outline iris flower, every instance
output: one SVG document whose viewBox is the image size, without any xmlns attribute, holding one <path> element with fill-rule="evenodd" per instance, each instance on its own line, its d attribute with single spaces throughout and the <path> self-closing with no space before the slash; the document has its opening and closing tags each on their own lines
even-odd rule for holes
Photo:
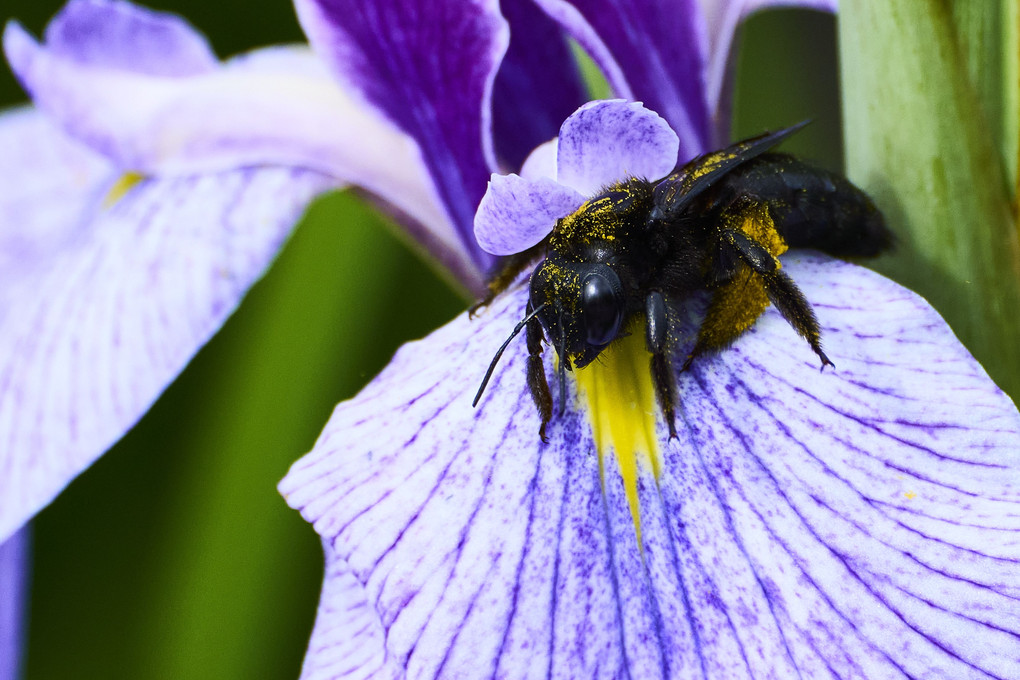
<svg viewBox="0 0 1020 680">
<path fill-rule="evenodd" d="M 314 450 L 293 467 L 280 489 L 323 538 L 327 573 L 304 676 L 597 677 L 1019 677 L 1020 669 L 1018 565 L 1020 416 L 924 300 L 866 269 L 804 252 L 784 258 L 784 265 L 816 309 L 835 371 L 819 375 L 813 357 L 772 310 L 733 347 L 679 376 L 678 440 L 669 440 L 649 401 L 646 361 L 627 343 L 583 373 L 543 445 L 524 381 L 524 343 L 511 344 L 478 410 L 470 408 L 478 374 L 523 313 L 527 289 L 518 284 L 472 321 L 465 315 L 401 352 L 361 394 L 338 407 Z M 727 124 L 730 44 L 740 18 L 768 2 L 671 2 L 438 0 L 428 8 L 404 1 L 295 0 L 311 48 L 271 48 L 218 64 L 203 40 L 180 20 L 120 2 L 72 0 L 38 43 L 14 23 L 4 33 L 5 54 L 38 108 L 5 115 L 0 130 L 12 152 L 3 159 L 5 287 L 0 302 L 0 541 L 9 536 L 129 428 L 218 326 L 273 258 L 309 198 L 328 188 L 354 183 L 374 195 L 466 289 L 477 291 L 500 250 L 522 248 L 545 220 L 600 185 L 638 171 L 654 175 L 723 141 Z M 618 96 L 646 104 L 598 103 L 569 116 L 584 99 L 562 32 L 591 53 Z M 621 134 L 654 126 L 654 143 L 620 144 Z M 693 299 L 686 329 L 695 327 L 704 300 Z M 519 170 L 519 179 L 494 179 L 486 194 L 489 173 Z M 475 215 L 479 202 L 499 208 Z"/>
</svg>

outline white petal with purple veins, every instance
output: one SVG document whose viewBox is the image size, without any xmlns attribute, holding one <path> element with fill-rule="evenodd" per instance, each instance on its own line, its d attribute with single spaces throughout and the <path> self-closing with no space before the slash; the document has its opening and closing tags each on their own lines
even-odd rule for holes
<svg viewBox="0 0 1020 680">
<path fill-rule="evenodd" d="M 30 291 L 11 300 L 0 327 L 0 541 L 11 534 L 132 426 L 222 323 L 277 253 L 310 199 L 334 184 L 330 178 L 307 170 L 258 168 L 188 178 L 141 181 L 110 207 L 93 206 L 73 243 L 69 243 L 33 281 Z"/>
<path fill-rule="evenodd" d="M 676 135 L 662 118 L 639 103 L 626 103 L 621 100 L 593 101 L 581 107 L 561 125 L 557 151 L 557 180 L 587 196 L 595 194 L 600 188 L 629 176 L 654 180 L 666 176 L 676 165 L 679 141 Z"/>
<path fill-rule="evenodd" d="M 547 178 L 528 180 L 515 175 L 493 175 L 476 213 L 474 226 L 476 238 L 483 249 L 495 255 L 509 255 L 523 251 L 537 244 L 551 232 L 557 219 L 572 213 L 584 202 L 584 197 L 572 189 Z"/>
<path fill-rule="evenodd" d="M 819 256 L 784 257 L 786 269 L 817 310 L 827 351 L 838 369 L 819 374 L 815 355 L 772 308 L 726 352 L 699 360 L 679 377 L 679 440 L 663 441 L 659 475 L 639 466 L 640 546 L 615 455 L 600 462 L 585 417 L 572 408 L 549 423 L 549 446 L 537 439 L 538 419 L 525 383 L 526 350 L 523 338 L 511 345 L 477 409 L 471 409 L 472 396 L 493 352 L 523 313 L 527 288 L 514 288 L 473 321 L 463 317 L 398 353 L 388 368 L 356 398 L 339 405 L 313 451 L 294 466 L 279 488 L 324 537 L 329 571 L 304 678 L 326 677 L 363 635 L 367 644 L 355 676 L 385 664 L 414 677 L 632 677 L 651 678 L 1020 677 L 1020 413 L 966 352 L 934 311 L 915 295 L 867 270 Z"/>
</svg>

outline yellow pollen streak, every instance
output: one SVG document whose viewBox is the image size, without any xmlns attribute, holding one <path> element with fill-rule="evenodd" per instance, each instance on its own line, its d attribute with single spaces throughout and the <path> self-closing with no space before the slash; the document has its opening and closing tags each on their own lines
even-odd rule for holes
<svg viewBox="0 0 1020 680">
<path fill-rule="evenodd" d="M 109 209 L 127 194 L 129 190 L 146 178 L 139 172 L 128 171 L 121 176 L 111 187 L 104 198 L 102 204 L 103 209 Z"/>
<path fill-rule="evenodd" d="M 599 457 L 600 472 L 605 486 L 604 456 L 612 450 L 617 458 L 626 495 L 631 511 L 639 546 L 641 542 L 640 511 L 637 489 L 639 466 L 652 470 L 654 478 L 658 479 L 661 459 L 656 428 L 658 408 L 650 372 L 650 356 L 644 345 L 644 323 L 638 323 L 632 330 L 631 335 L 616 340 L 600 356 L 597 360 L 585 368 L 575 371 L 580 397 L 587 407 L 587 411 Z"/>
</svg>

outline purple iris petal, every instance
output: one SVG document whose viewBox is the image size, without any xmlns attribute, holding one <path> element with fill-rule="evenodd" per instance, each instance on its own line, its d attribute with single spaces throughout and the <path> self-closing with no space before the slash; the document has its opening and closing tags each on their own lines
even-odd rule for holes
<svg viewBox="0 0 1020 680">
<path fill-rule="evenodd" d="M 557 158 L 558 138 L 553 139 L 537 147 L 529 154 L 521 168 L 520 175 L 526 179 L 536 179 L 542 177 L 555 178 L 557 174 Z"/>
<path fill-rule="evenodd" d="M 668 441 L 660 420 L 663 454 L 658 478 L 639 466 L 640 545 L 614 456 L 607 455 L 602 472 L 586 419 L 572 408 L 549 423 L 549 446 L 537 439 L 538 418 L 525 383 L 526 349 L 522 338 L 510 346 L 477 410 L 470 401 L 490 357 L 525 310 L 526 288 L 519 285 L 472 321 L 465 316 L 398 352 L 390 366 L 357 397 L 338 406 L 314 450 L 293 467 L 280 489 L 324 538 L 329 568 L 304 678 L 385 667 L 392 676 L 724 678 L 809 677 L 1020 677 L 1020 480 L 1020 413 L 962 347 L 938 315 L 919 297 L 868 270 L 815 255 L 784 257 L 785 266 L 817 311 L 827 352 L 838 368 L 820 374 L 814 354 L 773 308 L 731 348 L 679 375 L 679 440 Z M 704 300 L 689 301 L 694 317 Z"/>
<path fill-rule="evenodd" d="M 678 144 L 677 136 L 664 120 L 638 103 L 627 103 L 619 100 L 589 102 L 563 122 L 558 140 L 557 159 L 557 181 L 586 195 L 592 195 L 605 186 L 626 177 L 636 177 L 654 180 L 665 176 L 675 167 Z"/>
<path fill-rule="evenodd" d="M 666 119 L 680 138 L 680 158 L 690 158 L 706 151 L 712 138 L 711 115 L 705 95 L 706 34 L 697 0 L 535 0 L 588 50 L 603 69 L 618 96 L 643 102 Z"/>
<path fill-rule="evenodd" d="M 352 0 L 296 0 L 299 17 L 312 45 L 343 78 L 417 141 L 448 213 L 465 246 L 483 271 L 494 258 L 480 249 L 473 237 L 472 220 L 490 172 L 497 169 L 491 135 L 491 92 L 497 68 L 508 46 L 508 29 L 495 0 L 441 0 L 425 6 L 393 0 L 378 0 L 368 3 Z"/>
<path fill-rule="evenodd" d="M 677 137 L 662 118 L 638 104 L 617 100 L 591 102 L 582 106 L 563 123 L 555 143 L 539 147 L 525 164 L 531 178 L 494 175 L 480 204 L 474 222 L 475 235 L 483 250 L 498 255 L 507 255 L 523 251 L 537 244 L 551 231 L 557 219 L 568 215 L 580 206 L 585 197 L 618 180 L 623 176 L 658 178 L 668 174 L 674 167 L 678 144 Z"/>
<path fill-rule="evenodd" d="M 178 16 L 152 11 L 141 13 L 131 4 L 117 0 L 70 0 L 47 27 L 45 37 L 46 45 L 59 57 L 96 67 L 121 68 L 156 76 L 189 76 L 211 71 L 217 67 L 217 60 L 206 40 Z"/>
<path fill-rule="evenodd" d="M 503 0 L 500 6 L 510 26 L 511 38 L 508 50 L 497 74 L 492 97 L 493 134 L 498 159 L 509 171 L 518 171 L 527 156 L 534 148 L 556 136 L 561 122 L 587 99 L 576 65 L 560 26 L 547 17 L 531 0 Z"/>
<path fill-rule="evenodd" d="M 23 631 L 26 618 L 25 608 L 27 603 L 28 585 L 29 541 L 28 529 L 23 529 L 0 544 L 0 680 L 16 680 L 22 677 L 20 670 L 23 653 Z"/>
<path fill-rule="evenodd" d="M 43 115 L 29 108 L 8 111 L 0 117 L 0 144 L 5 151 L 0 156 L 0 175 L 4 183 L 4 191 L 0 193 L 0 269 L 4 277 L 4 285 L 0 289 L 0 325 L 4 322 L 7 311 L 13 302 L 24 296 L 33 294 L 35 285 L 41 275 L 52 267 L 60 253 L 85 238 L 88 221 L 85 216 L 102 198 L 118 174 L 109 162 L 68 137 Z"/>
<path fill-rule="evenodd" d="M 584 202 L 584 196 L 572 189 L 547 178 L 528 180 L 515 175 L 493 175 L 489 187 L 480 204 L 475 219 L 474 227 L 477 240 L 484 250 L 495 255 L 509 255 L 523 251 L 537 244 L 551 232 L 556 220 L 573 212 Z"/>
<path fill-rule="evenodd" d="M 216 331 L 279 250 L 310 199 L 335 183 L 330 178 L 310 171 L 282 168 L 256 168 L 177 179 L 142 179 L 117 189 L 105 162 L 88 162 L 89 152 L 56 135 L 31 112 L 0 117 L 0 140 L 8 151 L 0 163 L 2 184 L 17 191 L 0 193 L 0 223 L 6 232 L 21 214 L 31 215 L 31 226 L 53 236 L 45 265 L 26 269 L 16 282 L 18 294 L 7 297 L 0 321 L 0 541 L 9 536 L 123 434 L 139 418 L 206 340 Z M 27 196 L 43 205 L 67 202 L 76 209 L 23 212 Z M 85 174 L 59 164 L 70 157 Z"/>
<path fill-rule="evenodd" d="M 428 247 L 433 256 L 469 286 L 480 287 L 481 273 L 470 251 L 450 222 L 416 143 L 373 107 L 344 90 L 320 60 L 306 49 L 294 47 L 259 50 L 210 69 L 196 65 L 201 37 L 180 20 L 125 3 L 112 4 L 81 0 L 70 5 L 46 34 L 58 36 L 55 44 L 39 45 L 14 22 L 4 32 L 4 47 L 13 68 L 37 104 L 86 144 L 113 160 L 121 169 L 159 175 L 189 175 L 256 165 L 277 165 L 314 169 L 362 186 L 406 216 L 410 232 Z M 71 41 L 68 36 L 87 36 L 90 26 L 111 20 L 101 39 Z M 156 67 L 167 32 L 183 47 L 170 52 L 165 64 Z M 159 39 L 151 45 L 142 40 L 154 32 Z"/>
</svg>

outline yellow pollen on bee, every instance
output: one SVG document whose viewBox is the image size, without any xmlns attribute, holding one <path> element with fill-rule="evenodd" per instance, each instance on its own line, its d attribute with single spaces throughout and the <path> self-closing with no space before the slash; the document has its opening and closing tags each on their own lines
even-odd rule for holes
<svg viewBox="0 0 1020 680">
<path fill-rule="evenodd" d="M 766 206 L 758 205 L 741 212 L 739 216 L 740 223 L 738 228 L 760 244 L 773 255 L 777 257 L 788 250 L 788 246 L 778 232 Z"/>
<path fill-rule="evenodd" d="M 579 395 L 588 415 L 599 459 L 600 473 L 605 487 L 605 456 L 614 453 L 618 463 L 624 489 L 632 515 L 639 546 L 641 541 L 640 510 L 637 483 L 641 469 L 649 471 L 658 480 L 661 462 L 660 445 L 656 427 L 658 408 L 650 372 L 650 355 L 645 348 L 643 323 L 631 329 L 631 335 L 616 340 L 589 366 L 575 371 Z"/>
<path fill-rule="evenodd" d="M 129 171 L 120 176 L 111 187 L 103 199 L 102 206 L 105 209 L 109 209 L 125 196 L 129 190 L 146 178 L 143 174 L 133 171 Z"/>
</svg>

